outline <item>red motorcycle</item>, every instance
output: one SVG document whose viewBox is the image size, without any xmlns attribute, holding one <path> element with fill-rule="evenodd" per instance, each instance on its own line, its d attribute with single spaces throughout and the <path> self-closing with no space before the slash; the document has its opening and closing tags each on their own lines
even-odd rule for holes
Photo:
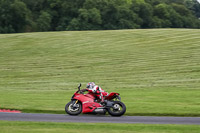
<svg viewBox="0 0 200 133">
<path fill-rule="evenodd" d="M 98 102 L 98 99 L 97 99 L 92 95 L 89 93 L 85 94 L 80 90 L 81 84 L 78 87 L 78 91 L 76 91 L 72 97 L 70 102 L 66 104 L 65 109 L 66 113 L 70 115 L 77 115 L 81 113 L 85 113 L 102 114 L 106 114 L 106 112 L 113 116 L 119 116 L 123 115 L 126 111 L 126 107 L 124 103 L 121 102 L 120 94 L 118 93 L 112 92 L 107 96 L 103 98 L 105 99 L 103 103 Z"/>
</svg>

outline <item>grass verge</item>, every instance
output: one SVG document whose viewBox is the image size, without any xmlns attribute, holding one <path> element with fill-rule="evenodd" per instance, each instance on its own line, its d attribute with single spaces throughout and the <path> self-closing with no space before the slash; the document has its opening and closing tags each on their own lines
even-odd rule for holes
<svg viewBox="0 0 200 133">
<path fill-rule="evenodd" d="M 45 132 L 52 133 L 63 133 L 61 132 L 70 133 L 79 133 L 80 131 L 86 133 L 99 133 L 103 132 L 116 133 L 121 133 L 125 132 L 130 133 L 162 133 L 189 133 L 187 132 L 194 133 L 199 133 L 200 129 L 199 125 L 161 125 L 141 124 L 107 124 L 96 123 L 94 124 L 90 123 L 86 124 L 82 123 L 63 123 L 43 122 L 16 122 L 4 121 L 0 121 L 0 128 L 1 128 L 0 132 L 5 133 L 13 133 L 11 132 L 19 133 L 23 133 L 27 132 L 32 133 L 32 132 L 43 133 L 47 133 Z"/>
</svg>

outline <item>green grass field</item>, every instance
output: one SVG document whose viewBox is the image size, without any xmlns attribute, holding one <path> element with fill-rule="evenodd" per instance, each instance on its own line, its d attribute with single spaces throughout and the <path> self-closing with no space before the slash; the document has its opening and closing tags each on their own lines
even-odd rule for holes
<svg viewBox="0 0 200 133">
<path fill-rule="evenodd" d="M 100 85 L 104 89 L 109 92 L 120 92 L 122 100 L 127 106 L 127 110 L 126 115 L 154 115 L 160 116 L 164 115 L 175 116 L 200 116 L 200 30 L 190 29 L 143 29 L 139 30 L 127 30 L 105 31 L 78 31 L 52 32 L 9 34 L 0 34 L 0 108 L 20 109 L 24 112 L 64 113 L 64 107 L 71 97 L 80 82 L 85 86 L 87 82 L 93 81 Z"/>
<path fill-rule="evenodd" d="M 100 133 L 104 132 L 115 133 L 125 133 L 123 132 L 130 133 L 199 133 L 200 130 L 200 126 L 196 125 L 161 125 L 141 124 L 112 124 L 94 123 L 96 124 L 88 123 L 63 123 L 43 122 L 16 122 L 4 121 L 0 121 L 0 132 L 5 133 L 14 133 L 12 132 L 19 133 L 25 133 L 30 132 L 28 133 L 33 133 L 37 132 L 38 133 L 81 133 L 79 132 L 88 133 Z"/>
</svg>

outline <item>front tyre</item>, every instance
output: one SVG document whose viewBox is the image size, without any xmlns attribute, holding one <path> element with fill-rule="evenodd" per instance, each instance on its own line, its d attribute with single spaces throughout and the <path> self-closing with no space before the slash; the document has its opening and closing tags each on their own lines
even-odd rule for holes
<svg viewBox="0 0 200 133">
<path fill-rule="evenodd" d="M 82 111 L 82 106 L 80 102 L 76 103 L 73 105 L 73 101 L 70 101 L 67 105 L 66 103 L 65 109 L 66 113 L 70 115 L 77 115 L 81 113 Z"/>
<path fill-rule="evenodd" d="M 114 103 L 112 107 L 108 108 L 108 113 L 113 116 L 121 116 L 126 112 L 126 108 L 125 104 L 119 101 L 114 101 Z"/>
</svg>

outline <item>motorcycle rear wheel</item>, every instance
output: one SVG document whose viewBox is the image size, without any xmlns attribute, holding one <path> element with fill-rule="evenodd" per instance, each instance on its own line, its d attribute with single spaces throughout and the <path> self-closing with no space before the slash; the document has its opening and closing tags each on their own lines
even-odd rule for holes
<svg viewBox="0 0 200 133">
<path fill-rule="evenodd" d="M 126 108 L 125 104 L 119 101 L 114 101 L 114 103 L 113 107 L 109 108 L 108 109 L 108 113 L 113 116 L 121 116 L 126 112 Z"/>
<path fill-rule="evenodd" d="M 71 100 L 70 102 L 66 104 L 65 109 L 66 113 L 70 115 L 77 115 L 81 113 L 82 111 L 82 106 L 80 102 L 76 103 L 75 107 L 73 107 L 73 103 Z"/>
</svg>

